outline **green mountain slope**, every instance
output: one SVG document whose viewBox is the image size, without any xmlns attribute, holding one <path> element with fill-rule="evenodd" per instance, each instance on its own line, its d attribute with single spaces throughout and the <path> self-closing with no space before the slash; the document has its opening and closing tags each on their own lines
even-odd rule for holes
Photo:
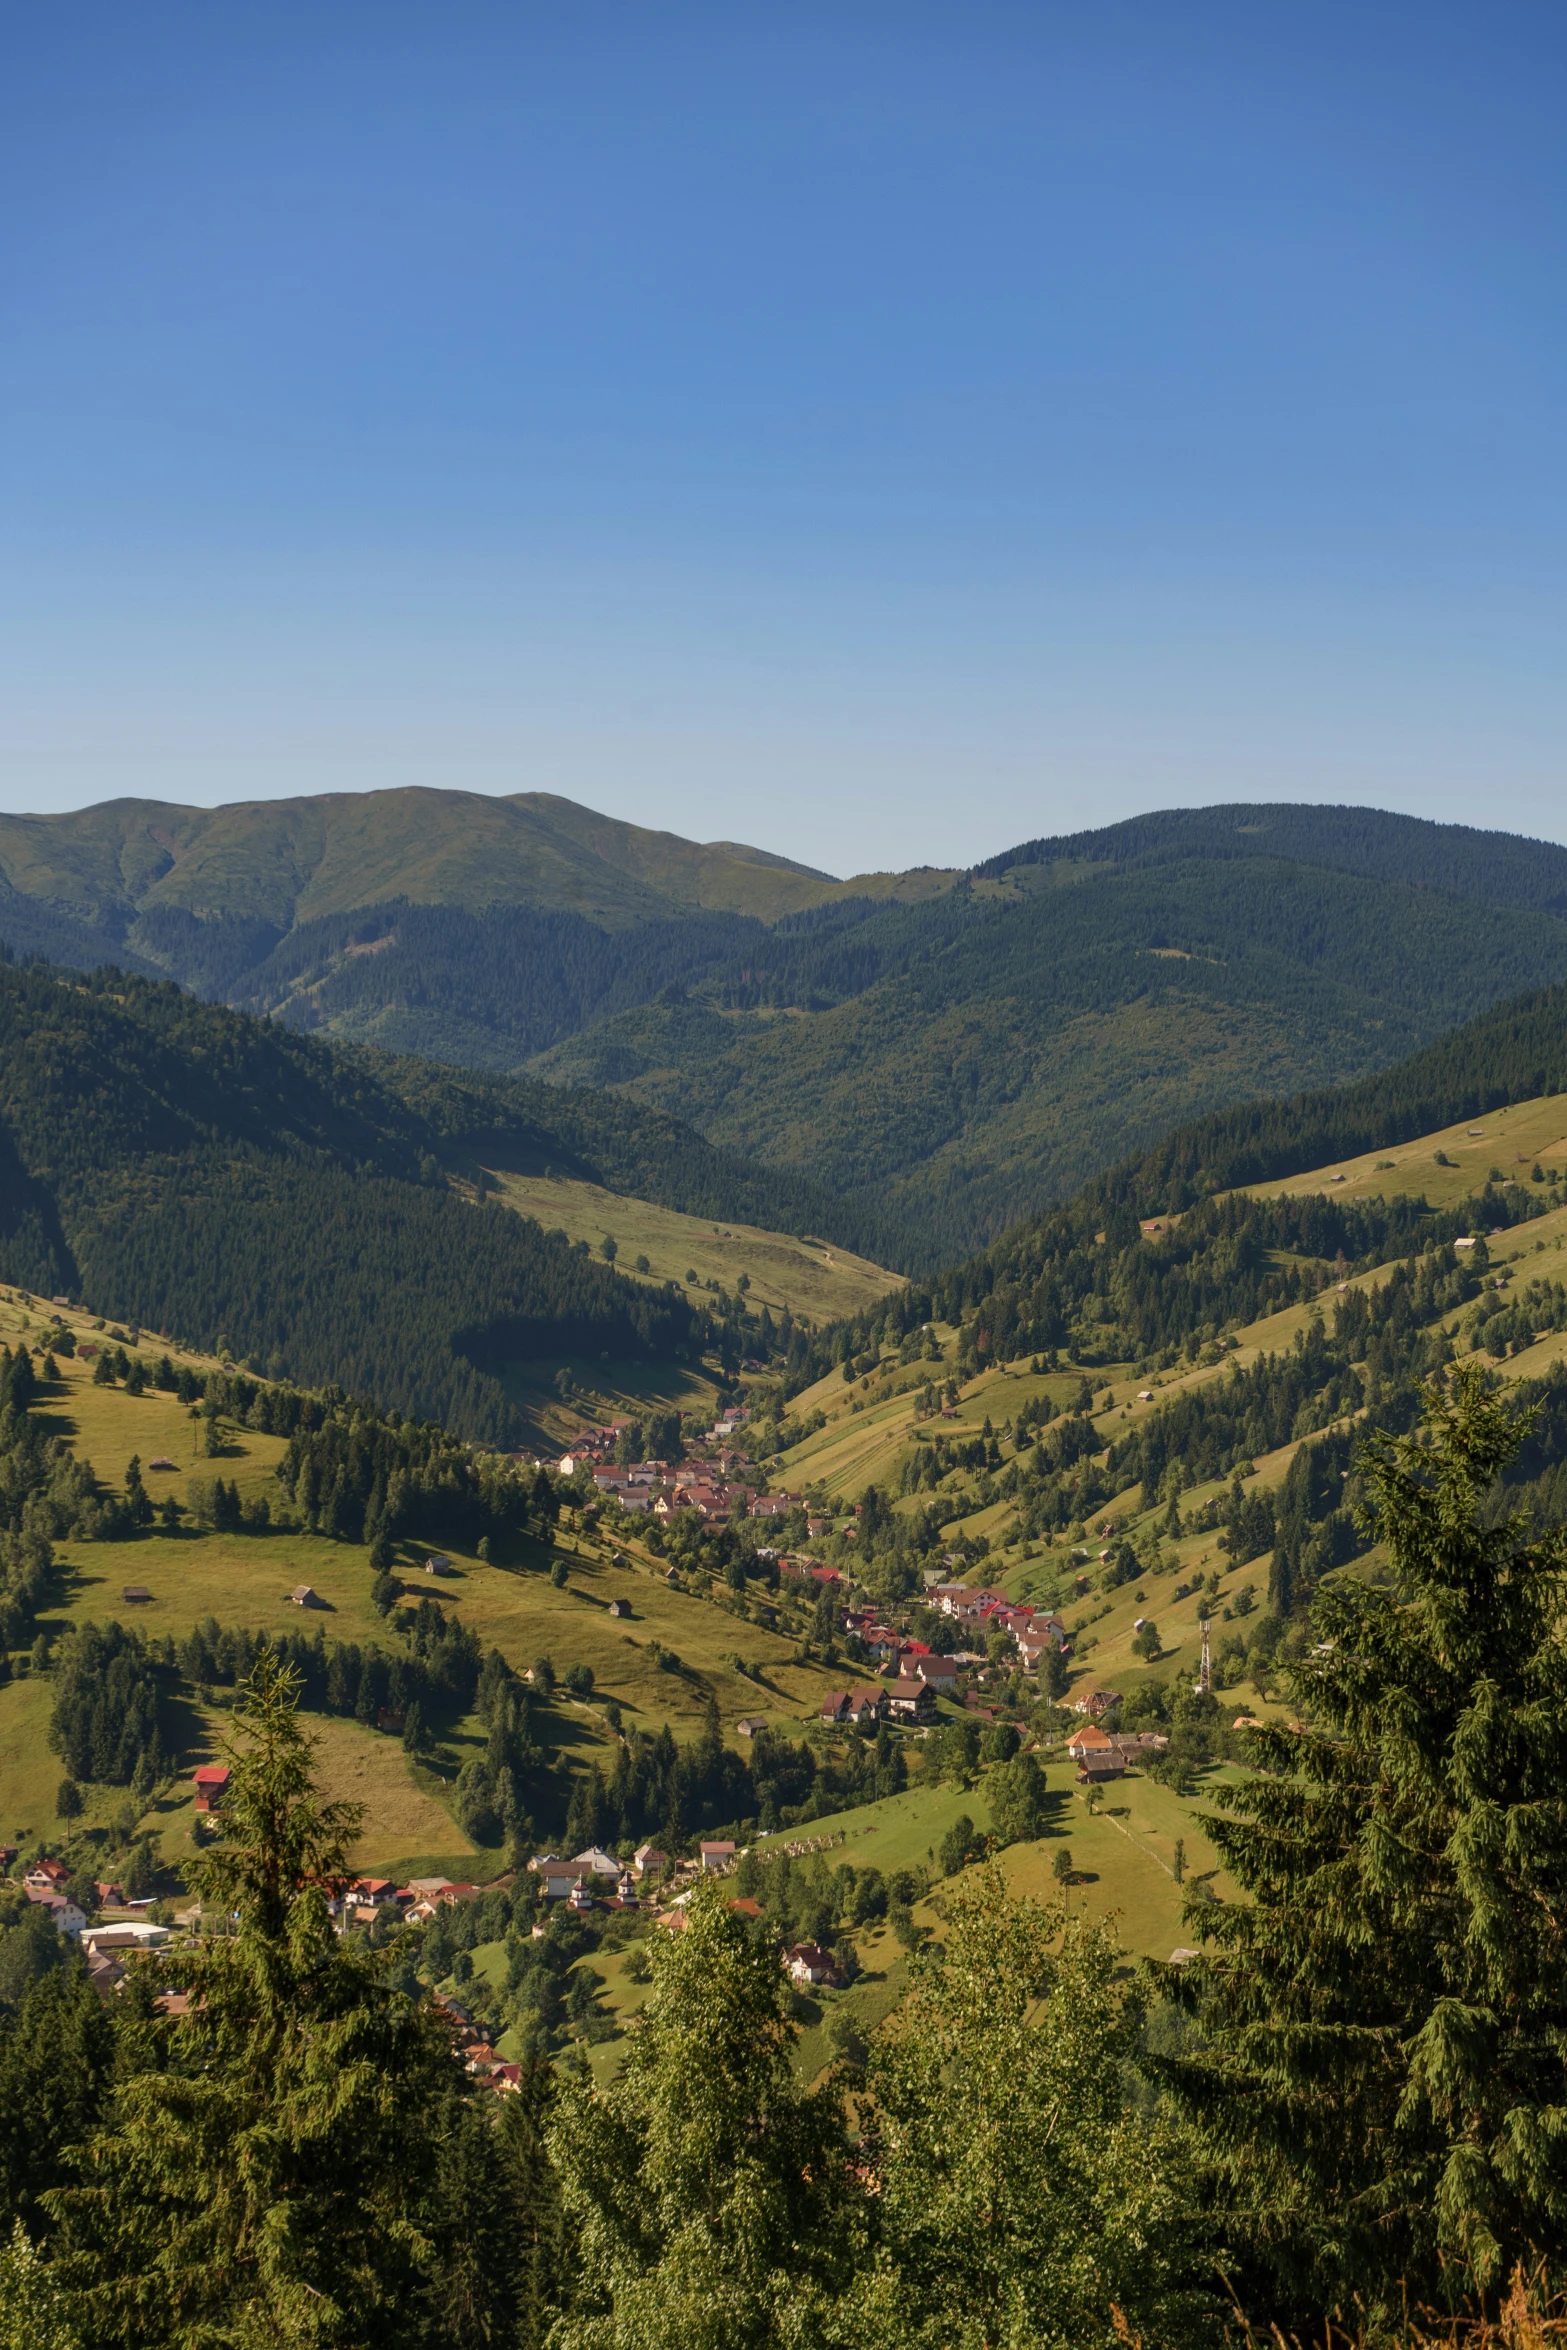
<svg viewBox="0 0 1567 2350">
<path fill-rule="evenodd" d="M 1154 812 L 1100 830 L 1029 841 L 973 868 L 976 877 L 1037 884 L 1071 880 L 1086 872 L 1144 867 L 1194 855 L 1217 861 L 1282 858 L 1522 909 L 1567 913 L 1567 850 L 1555 844 L 1460 825 L 1440 824 L 1370 808 L 1284 804 L 1230 804 L 1208 808 Z"/>
<path fill-rule="evenodd" d="M 1567 1092 L 1567 985 L 1502 1004 L 1396 1067 L 1353 1085 L 1243 1107 L 1196 1120 L 1096 1176 L 1071 1198 L 1016 1223 L 986 1248 L 937 1277 L 912 1309 L 975 1328 L 972 1353 L 995 1360 L 1069 1345 L 1078 1361 L 1148 1361 L 1170 1347 L 1196 1352 L 1231 1328 L 1317 1293 L 1334 1261 L 1380 1263 L 1449 1242 L 1458 1233 L 1513 1225 L 1561 1202 L 1562 1192 L 1525 1180 L 1428 1186 L 1420 1165 L 1374 1194 L 1364 1185 L 1257 1197 L 1242 1187 L 1318 1170 L 1358 1152 L 1390 1150 L 1453 1122 Z"/>
<path fill-rule="evenodd" d="M 838 882 L 766 853 L 637 829 L 552 797 L 401 791 L 195 811 L 125 801 L 63 819 L 0 819 L 0 939 L 90 967 L 108 954 L 128 968 L 160 969 L 200 994 L 385 1052 L 622 1094 L 813 1191 L 812 1223 L 850 1246 L 914 1272 L 950 1260 L 1198 1113 L 1372 1075 L 1502 998 L 1567 977 L 1567 849 L 1361 809 L 1248 806 L 1169 812 L 1091 833 L 1027 843 L 961 877 L 923 870 Z"/>
<path fill-rule="evenodd" d="M 712 1337 L 707 1316 L 677 1291 L 628 1281 L 527 1218 L 471 1204 L 447 1180 L 490 1159 L 509 1168 L 544 1168 L 664 1199 L 667 1204 L 771 1226 L 830 1204 L 808 1185 L 738 1166 L 672 1121 L 602 1099 L 353 1057 L 262 1021 L 200 1004 L 170 985 L 107 975 L 81 985 L 35 970 L 0 969 L 0 1280 L 90 1300 L 98 1311 L 231 1351 L 276 1375 L 340 1385 L 494 1443 L 520 1433 L 502 1378 L 509 1368 L 580 1355 L 687 1361 Z"/>
<path fill-rule="evenodd" d="M 630 1009 L 551 1049 L 534 1066 L 573 1083 L 608 1086 L 672 1109 L 737 1150 L 810 1168 L 841 1192 L 873 1186 L 905 1244 L 899 1262 L 914 1268 L 963 1249 L 1205 1107 L 1360 1076 L 1384 1067 L 1483 1006 L 1536 980 L 1567 977 L 1567 926 L 1550 913 L 1491 907 L 1433 890 L 1275 860 L 1185 860 L 1092 875 L 1065 889 L 987 898 L 966 884 L 927 907 L 891 909 L 863 927 L 886 945 L 885 973 L 843 1000 L 808 1012 L 771 1005 L 737 1011 L 703 997 Z"/>
<path fill-rule="evenodd" d="M 396 898 L 476 908 L 499 903 L 568 908 L 611 926 L 694 907 L 774 916 L 820 900 L 832 878 L 777 856 L 729 843 L 702 845 L 612 820 L 545 793 L 498 798 L 472 793 L 410 788 L 198 810 L 125 799 L 61 817 L 0 816 L 0 872 L 12 888 L 111 932 L 155 909 L 175 909 L 202 919 L 240 919 L 268 924 L 276 930 Z"/>
<path fill-rule="evenodd" d="M 1358 1084 L 1243 1105 L 1188 1123 L 1148 1150 L 1109 1169 L 1094 1188 L 1098 1203 L 1125 1204 L 1141 1216 L 1178 1212 L 1200 1199 L 1234 1187 L 1274 1181 L 1368 1152 L 1391 1149 L 1460 1121 L 1470 1121 L 1509 1104 L 1567 1093 L 1567 989 L 1559 985 L 1503 1002 L 1397 1066 Z"/>
</svg>

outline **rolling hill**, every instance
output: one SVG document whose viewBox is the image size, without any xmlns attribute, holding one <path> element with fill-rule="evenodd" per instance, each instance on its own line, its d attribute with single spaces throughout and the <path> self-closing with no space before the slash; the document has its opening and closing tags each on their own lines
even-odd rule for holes
<svg viewBox="0 0 1567 2350">
<path fill-rule="evenodd" d="M 729 1222 L 805 1229 L 830 1202 L 805 1181 L 744 1166 L 667 1118 L 604 1099 L 349 1054 L 266 1021 L 200 1003 L 171 985 L 109 974 L 78 983 L 37 970 L 0 967 L 0 1280 L 91 1301 L 96 1311 L 182 1336 L 316 1385 L 336 1384 L 492 1443 L 515 1441 L 523 1425 L 509 1380 L 532 1365 L 545 1377 L 565 1358 L 690 1365 L 715 1338 L 736 1356 L 745 1350 L 740 1304 L 620 1275 L 561 1231 L 493 1206 L 484 1166 L 607 1186 Z"/>
<path fill-rule="evenodd" d="M 533 1062 L 542 1072 L 678 1109 L 703 1131 L 748 1154 L 810 1167 L 840 1192 L 871 1191 L 904 1246 L 891 1260 L 913 1271 L 960 1252 L 1034 1203 L 1064 1196 L 1108 1162 L 1186 1121 L 1194 1109 L 1325 1085 L 1382 1069 L 1474 1012 L 1538 979 L 1567 977 L 1567 924 L 1551 912 L 1483 904 L 1456 894 L 1278 859 L 1180 857 L 1046 887 L 967 882 L 926 905 L 878 910 L 853 935 L 860 956 L 879 959 L 874 977 L 831 998 L 829 948 L 816 948 L 820 985 L 802 972 L 779 1001 L 746 1009 L 701 993 L 618 1013 Z"/>
<path fill-rule="evenodd" d="M 1567 978 L 1567 849 L 1360 809 L 1243 806 L 1163 813 L 1090 833 L 1028 842 L 959 876 L 920 869 L 841 882 L 766 852 L 640 830 L 547 796 L 399 791 L 197 811 L 120 801 L 70 817 L 0 819 L 0 938 L 63 961 L 162 971 L 200 994 L 378 1050 L 622 1095 L 815 1192 L 810 1227 L 904 1271 L 926 1274 L 1200 1113 L 1373 1076 L 1505 997 Z"/>
</svg>

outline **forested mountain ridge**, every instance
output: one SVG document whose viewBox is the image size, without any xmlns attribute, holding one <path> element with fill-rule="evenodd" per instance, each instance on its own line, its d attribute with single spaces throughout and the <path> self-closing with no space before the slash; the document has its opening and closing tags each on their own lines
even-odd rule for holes
<svg viewBox="0 0 1567 2350">
<path fill-rule="evenodd" d="M 1556 985 L 1505 1001 L 1395 1067 L 1358 1083 L 1217 1112 L 1178 1129 L 1158 1145 L 1107 1171 L 1093 1190 L 1100 1202 L 1132 1206 L 1140 1216 L 1176 1212 L 1217 1191 L 1297 1174 L 1367 1150 L 1392 1147 L 1441 1126 L 1483 1115 L 1507 1104 L 1567 1092 L 1567 987 Z"/>
<path fill-rule="evenodd" d="M 892 1262 L 916 1272 L 958 1255 L 1032 1206 L 1068 1194 L 1106 1165 L 1187 1121 L 1194 1110 L 1370 1075 L 1503 996 L 1567 975 L 1567 925 L 1550 913 L 1506 910 L 1413 886 L 1268 859 L 1186 860 L 1089 876 L 1072 887 L 1033 893 L 967 882 L 927 905 L 877 909 L 851 934 L 773 941 L 788 980 L 758 1004 L 767 968 L 756 964 L 740 1007 L 702 991 L 618 1014 L 538 1059 L 542 1072 L 675 1107 L 702 1131 L 751 1155 L 808 1166 L 840 1192 L 870 1190 L 904 1239 Z M 852 956 L 871 976 L 834 994 L 833 970 Z"/>
<path fill-rule="evenodd" d="M 1441 824 L 1371 808 L 1265 803 L 1155 812 L 1094 831 L 1035 839 L 974 866 L 974 878 L 1022 880 L 1031 868 L 1058 868 L 1038 878 L 1067 882 L 1086 871 L 1143 867 L 1197 854 L 1222 862 L 1248 858 L 1289 859 L 1374 879 L 1395 880 L 1497 905 L 1567 914 L 1567 847 L 1457 824 Z"/>
<path fill-rule="evenodd" d="M 701 1351 L 709 1318 L 677 1291 L 630 1282 L 525 1218 L 475 1207 L 449 1187 L 448 1174 L 478 1175 L 482 1161 L 555 1167 L 713 1213 L 776 1223 L 832 1203 L 807 1185 L 737 1164 L 670 1120 L 597 1098 L 360 1057 L 198 1000 L 170 985 L 107 973 L 85 982 L 0 966 L 0 1278 L 44 1293 L 87 1294 L 104 1313 L 177 1333 L 317 1385 L 337 1384 L 487 1441 L 515 1440 L 521 1426 L 498 1376 L 507 1363 L 579 1353 L 679 1358 Z"/>
<path fill-rule="evenodd" d="M 196 808 L 125 798 L 59 816 L 0 815 L 0 876 L 11 893 L 137 952 L 137 922 L 148 921 L 153 959 L 169 957 L 190 925 L 249 925 L 252 961 L 294 927 L 397 900 L 478 910 L 499 904 L 575 911 L 611 930 L 690 911 L 730 911 L 771 919 L 830 899 L 847 885 L 779 854 L 728 841 L 703 844 L 610 818 L 546 792 L 503 796 L 419 787 Z"/>
<path fill-rule="evenodd" d="M 1070 1197 L 1017 1222 L 990 1244 L 915 1291 L 916 1307 L 947 1321 L 989 1325 L 981 1352 L 1024 1353 L 1069 1344 L 1081 1360 L 1137 1355 L 1198 1333 L 1204 1343 L 1226 1327 L 1264 1314 L 1290 1297 L 1287 1259 L 1369 1261 L 1401 1256 L 1477 1216 L 1482 1225 L 1521 1215 L 1530 1185 L 1483 1191 L 1454 1218 L 1430 1212 L 1417 1173 L 1399 1175 L 1399 1196 L 1351 1202 L 1332 1193 L 1254 1201 L 1243 1186 L 1314 1169 L 1516 1103 L 1567 1092 L 1567 985 L 1557 985 L 1501 1004 L 1398 1065 L 1355 1084 L 1240 1105 L 1191 1122 L 1100 1172 Z M 1142 1223 L 1169 1216 L 1184 1219 L 1151 1246 Z M 834 1341 L 853 1355 L 858 1340 L 852 1331 Z"/>
<path fill-rule="evenodd" d="M 853 1225 L 824 1205 L 807 1211 L 813 1226 L 910 1273 L 929 1274 L 1204 1110 L 1367 1078 L 1498 1000 L 1567 977 L 1567 849 L 1361 809 L 1247 806 L 1167 812 L 1087 834 L 1028 842 L 958 877 L 924 870 L 841 883 L 765 854 L 621 826 L 548 796 L 393 792 L 194 812 L 126 801 L 66 818 L 0 819 L 0 938 L 76 964 L 162 970 L 200 994 L 379 1050 L 631 1096 L 800 1185 L 855 1201 Z M 800 1229 L 799 1217 L 738 1205 L 725 1212 Z"/>
</svg>

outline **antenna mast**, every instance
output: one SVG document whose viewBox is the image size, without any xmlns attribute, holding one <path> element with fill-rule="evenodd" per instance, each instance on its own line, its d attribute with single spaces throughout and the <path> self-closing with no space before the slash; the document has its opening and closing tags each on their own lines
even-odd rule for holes
<svg viewBox="0 0 1567 2350">
<path fill-rule="evenodd" d="M 1206 1695 L 1211 1693 L 1210 1619 L 1204 1617 L 1201 1626 L 1201 1647 L 1198 1677 L 1194 1687 L 1196 1693 Z"/>
</svg>

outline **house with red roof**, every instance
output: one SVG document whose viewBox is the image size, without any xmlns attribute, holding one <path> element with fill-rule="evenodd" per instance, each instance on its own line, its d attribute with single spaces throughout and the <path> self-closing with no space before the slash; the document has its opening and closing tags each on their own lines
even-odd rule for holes
<svg viewBox="0 0 1567 2350">
<path fill-rule="evenodd" d="M 784 1959 L 785 1968 L 796 1984 L 835 1986 L 841 1984 L 843 1977 L 831 1953 L 817 1943 L 803 1943 L 787 1949 Z"/>
</svg>

